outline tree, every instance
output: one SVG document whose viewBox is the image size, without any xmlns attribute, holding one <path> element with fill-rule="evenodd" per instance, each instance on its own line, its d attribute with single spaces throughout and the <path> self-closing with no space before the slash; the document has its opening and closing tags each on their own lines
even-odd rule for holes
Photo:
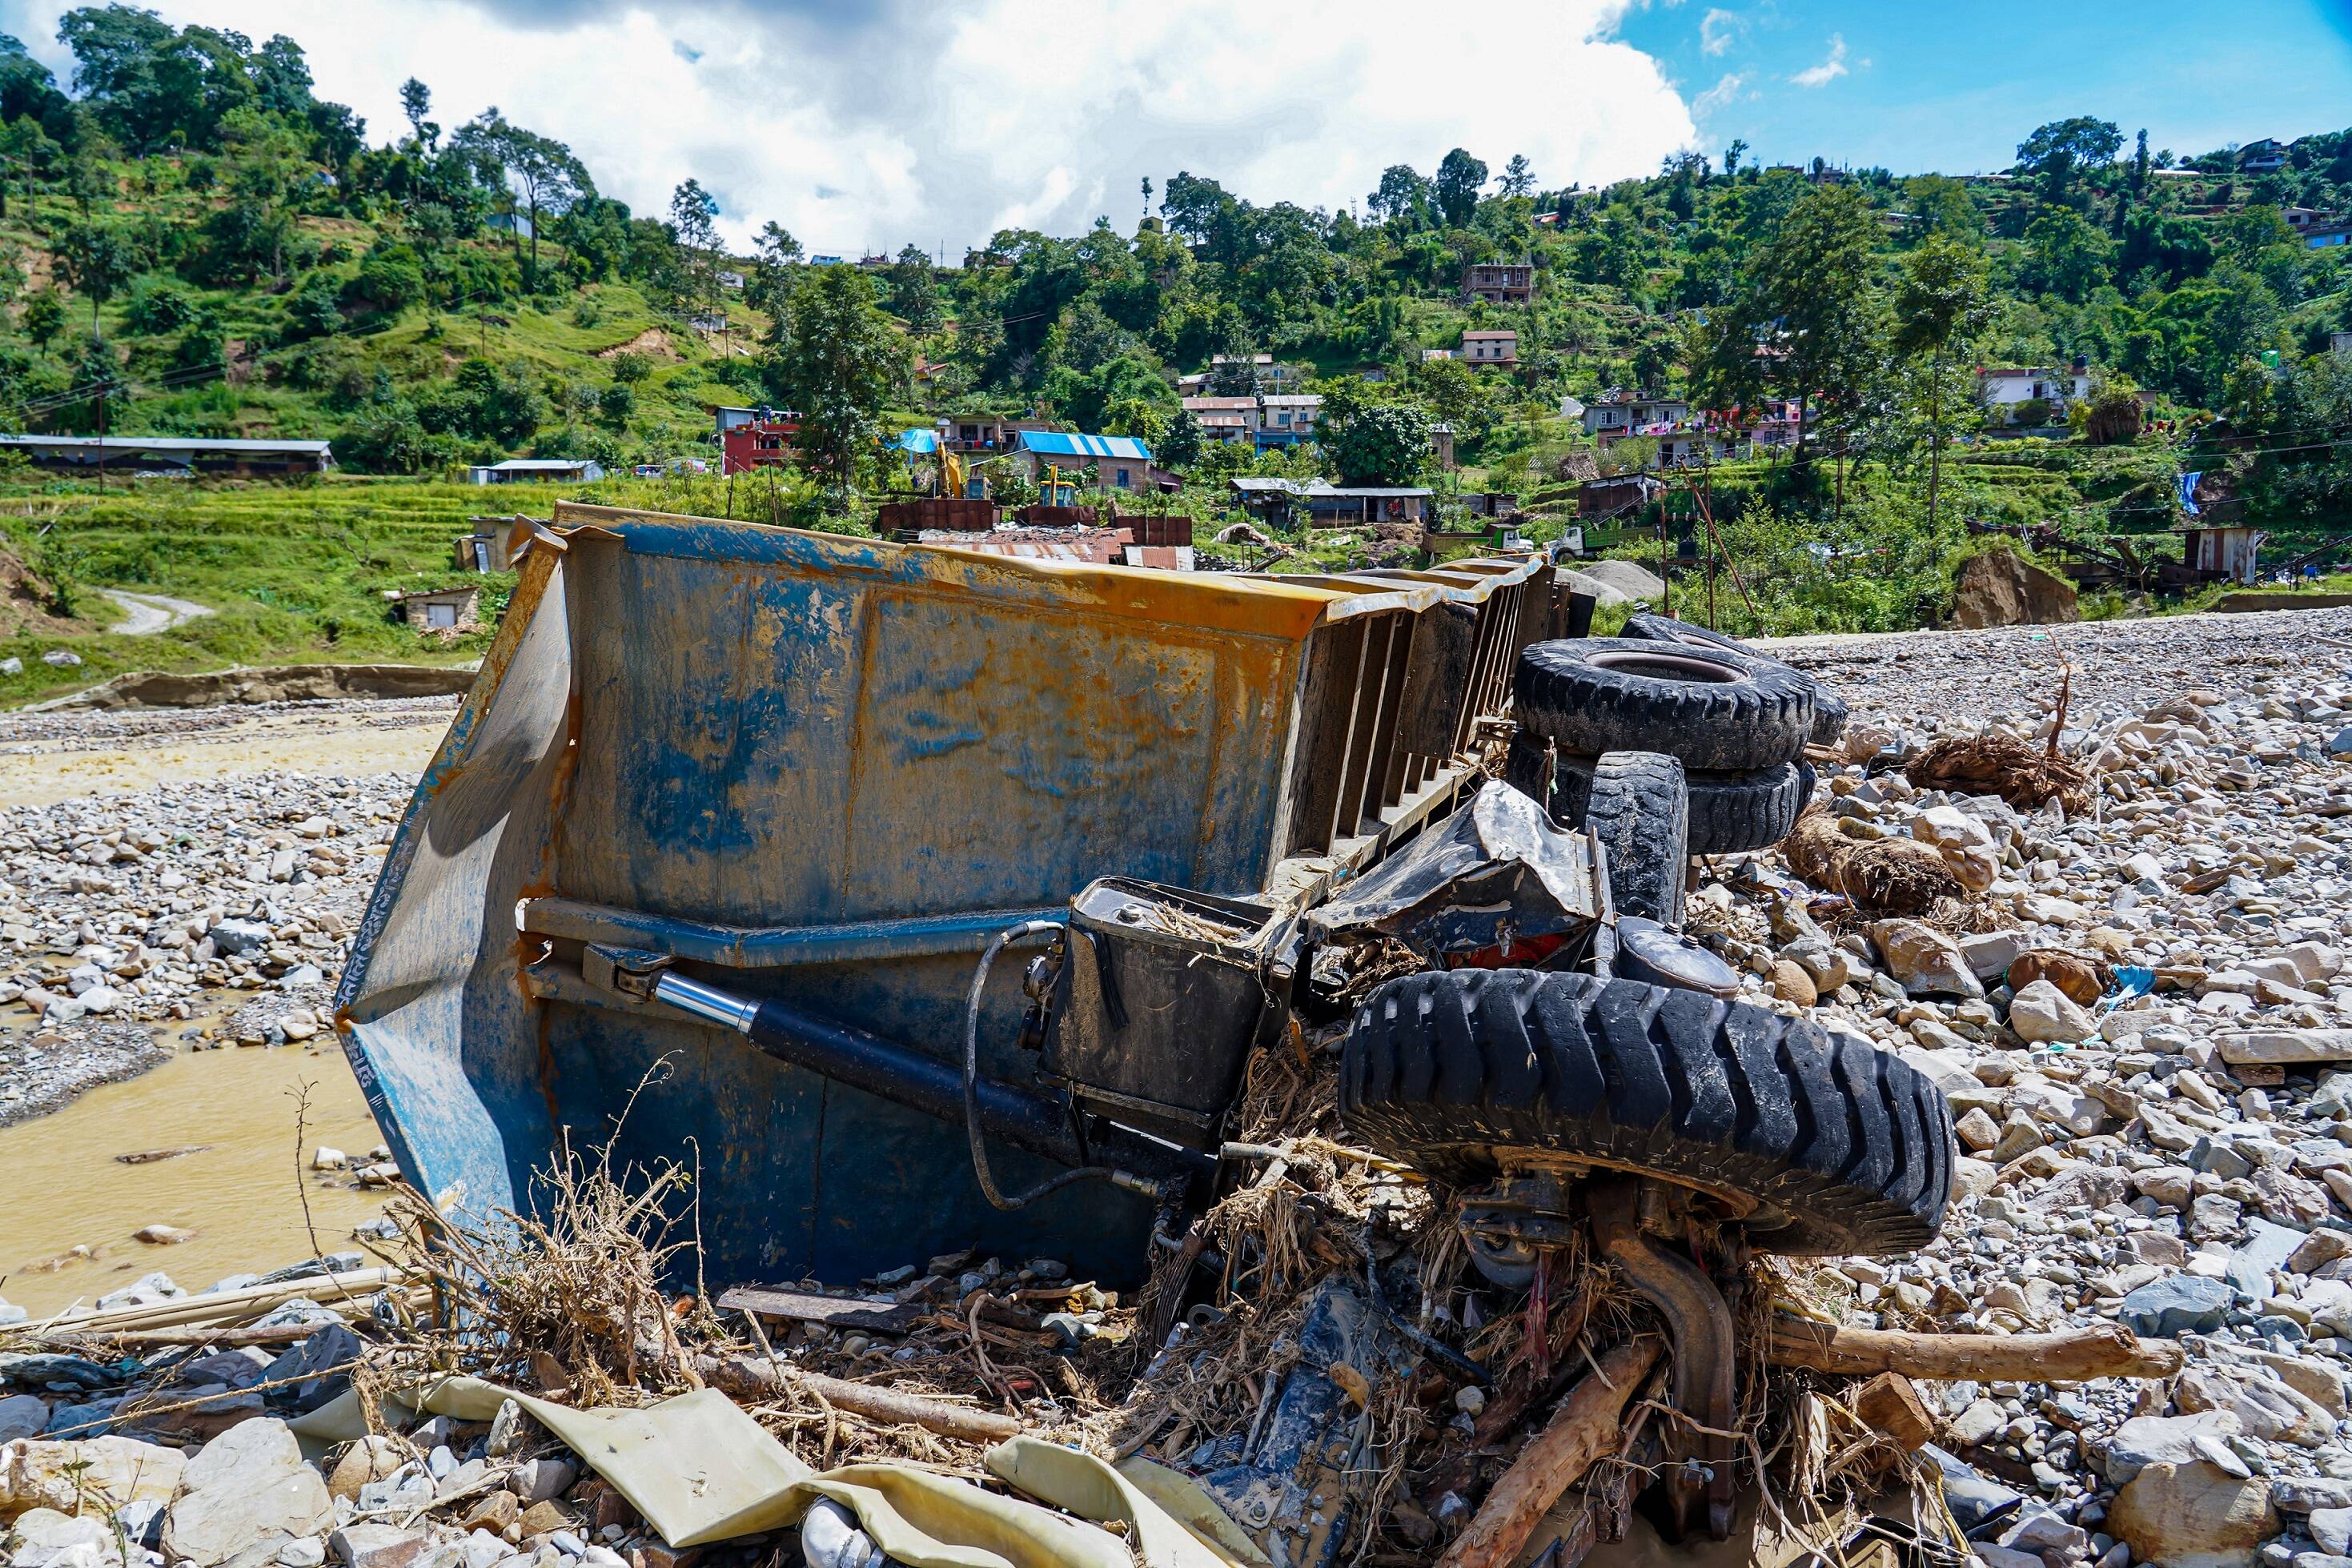
<svg viewBox="0 0 2352 1568">
<path fill-rule="evenodd" d="M 403 112 L 412 128 L 412 133 L 420 145 L 429 146 L 437 140 L 438 127 L 432 127 L 428 136 L 431 95 L 429 88 L 417 78 L 412 77 L 404 81 L 398 91 Z"/>
<path fill-rule="evenodd" d="M 89 298 L 92 310 L 92 339 L 100 337 L 99 308 L 141 270 L 143 259 L 124 232 L 108 224 L 81 224 L 68 230 L 58 241 L 54 251 L 56 267 L 76 291 Z"/>
<path fill-rule="evenodd" d="M 1487 165 L 1458 147 L 1445 154 L 1432 183 L 1432 194 L 1449 226 L 1466 227 L 1475 209 L 1478 193 L 1487 179 Z"/>
<path fill-rule="evenodd" d="M 566 145 L 508 122 L 494 105 L 457 132 L 451 145 L 501 177 L 501 190 L 508 193 L 509 214 L 516 195 L 520 197 L 525 227 L 529 228 L 528 285 L 535 287 L 538 276 L 538 241 L 542 217 L 563 214 L 576 201 L 594 194 L 593 182 Z"/>
<path fill-rule="evenodd" d="M 30 296 L 24 306 L 19 324 L 24 332 L 37 344 L 46 348 L 64 328 L 67 313 L 63 301 L 54 289 L 42 289 Z"/>
<path fill-rule="evenodd" d="M 1944 371 L 1947 354 L 1982 328 L 1988 311 L 1985 266 L 1978 255 L 1947 235 L 1936 235 L 1906 258 L 1893 302 L 1894 344 L 1900 353 L 1928 358 L 1930 457 L 1927 522 L 1931 534 L 1936 527 L 1940 489 L 1940 463 L 1944 428 Z"/>
<path fill-rule="evenodd" d="M 1724 152 L 1723 164 L 1724 172 L 1727 182 L 1737 177 L 1743 157 L 1749 149 L 1749 144 L 1742 138 L 1736 138 Z"/>
<path fill-rule="evenodd" d="M 2018 274 L 2024 286 L 2079 304 L 2109 277 L 2116 248 L 2105 235 L 2072 208 L 2053 205 L 2037 214 L 2026 231 L 2027 259 Z"/>
<path fill-rule="evenodd" d="M 675 235 L 680 263 L 694 298 L 708 309 L 716 308 L 718 290 L 717 277 L 719 242 L 715 225 L 719 204 L 695 178 L 689 178 L 674 189 L 669 209 L 671 228 Z"/>
<path fill-rule="evenodd" d="M 1794 203 L 1769 241 L 1751 256 L 1741 297 L 1695 327 L 1689 349 L 1696 391 L 1712 407 L 1747 405 L 1769 384 L 1799 403 L 1798 436 L 1792 461 L 1801 468 L 1816 414 L 1840 420 L 1855 413 L 1876 368 L 1877 328 L 1883 306 L 1875 278 L 1876 219 L 1865 195 L 1852 182 L 1811 188 Z"/>
<path fill-rule="evenodd" d="M 1516 198 L 1530 196 L 1534 193 L 1535 180 L 1529 162 L 1524 155 L 1515 153 L 1507 165 L 1499 183 L 1500 193 L 1507 197 Z"/>
<path fill-rule="evenodd" d="M 1403 486 L 1418 478 L 1430 461 L 1433 451 L 1429 421 L 1420 409 L 1406 404 L 1375 401 L 1375 389 L 1354 377 L 1342 377 L 1319 384 L 1325 400 L 1318 416 L 1317 437 L 1347 484 L 1374 486 Z"/>
<path fill-rule="evenodd" d="M 1367 207 L 1376 218 L 1409 228 L 1422 225 L 1434 207 L 1431 183 L 1409 165 L 1396 164 L 1385 169 L 1377 188 L 1367 198 Z"/>
<path fill-rule="evenodd" d="M 1181 409 L 1169 422 L 1154 449 L 1156 460 L 1162 465 L 1171 468 L 1188 468 L 1201 458 L 1204 439 L 1203 430 L 1197 415 L 1192 411 Z"/>
<path fill-rule="evenodd" d="M 903 247 L 885 275 L 891 312 L 906 321 L 909 329 L 919 335 L 936 329 L 941 319 L 933 266 L 929 254 L 910 244 Z"/>
<path fill-rule="evenodd" d="M 764 224 L 755 239 L 751 275 L 745 289 L 746 301 L 776 319 L 782 318 L 804 253 L 801 243 L 791 233 L 772 220 Z"/>
<path fill-rule="evenodd" d="M 772 358 L 769 371 L 776 393 L 801 414 L 799 445 L 803 466 L 835 486 L 845 487 L 854 480 L 859 461 L 873 450 L 879 430 L 878 414 L 887 399 L 906 383 L 908 350 L 877 305 L 866 278 L 852 266 L 835 265 L 812 269 L 795 289 L 791 304 L 792 330 L 788 341 Z"/>
<path fill-rule="evenodd" d="M 2017 149 L 2016 172 L 2035 178 L 2043 201 L 2054 204 L 2074 201 L 2078 179 L 2086 172 L 2104 170 L 2114 162 L 2124 141 L 2116 124 L 2083 115 L 2040 125 Z"/>
</svg>

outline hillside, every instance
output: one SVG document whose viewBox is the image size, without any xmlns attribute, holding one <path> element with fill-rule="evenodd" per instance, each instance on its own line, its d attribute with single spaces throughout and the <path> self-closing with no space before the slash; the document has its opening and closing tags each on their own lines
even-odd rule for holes
<svg viewBox="0 0 2352 1568">
<path fill-rule="evenodd" d="M 761 402 L 804 410 L 799 462 L 761 504 L 781 521 L 853 528 L 909 472 L 877 438 L 944 414 L 1045 415 L 1075 428 L 1144 436 L 1189 485 L 1175 506 L 1214 517 L 1236 472 L 1505 489 L 1528 501 L 1542 538 L 1574 507 L 1575 475 L 1655 460 L 1648 436 L 1598 448 L 1561 400 L 1591 404 L 1614 387 L 1679 397 L 1732 442 L 1711 465 L 1718 520 L 1758 585 L 1760 627 L 1913 623 L 1936 612 L 1955 560 L 1990 528 L 2019 532 L 2033 549 L 2099 550 L 2179 522 L 2178 474 L 2207 473 L 2207 496 L 2297 548 L 2352 526 L 2352 359 L 2331 344 L 2352 326 L 2344 249 L 2306 242 L 2352 213 L 2352 131 L 2179 157 L 2088 116 L 2023 128 L 2013 169 L 1977 178 L 1753 164 L 1740 144 L 1604 187 L 1544 188 L 1521 159 L 1496 170 L 1457 148 L 1426 174 L 1395 165 L 1358 211 L 1252 204 L 1187 171 L 1166 176 L 1133 233 L 1001 233 L 950 267 L 912 248 L 858 266 L 816 265 L 772 222 L 748 256 L 719 243 L 717 204 L 690 178 L 657 217 L 610 199 L 563 144 L 488 112 L 445 129 L 424 82 L 404 87 L 408 122 L 387 137 L 313 94 L 298 41 L 249 39 L 117 6 L 68 11 L 59 27 L 79 65 L 66 84 L 0 38 L 0 428 L 331 438 L 340 476 L 302 495 L 142 483 L 130 500 L 68 480 L 0 473 L 0 507 L 47 536 L 24 547 L 58 582 L 174 589 L 234 612 L 175 632 L 189 658 L 401 651 L 381 596 L 444 567 L 448 540 L 489 497 L 445 486 L 461 465 L 513 456 L 593 456 L 610 466 L 712 457 L 711 406 Z M 1316 442 L 1266 452 L 1210 441 L 1181 395 L 1280 390 L 1323 393 Z M 1984 408 L 1977 366 L 2078 368 L 2084 392 L 2071 405 Z M 1490 263 L 1528 267 L 1529 303 L 1470 300 L 1465 268 Z M 1455 356 L 1466 330 L 1515 331 L 1508 366 L 1479 369 Z M 1294 565 L 1347 558 L 1346 541 L 1296 540 Z M 1450 426 L 1457 468 L 1436 463 L 1429 432 Z"/>
</svg>

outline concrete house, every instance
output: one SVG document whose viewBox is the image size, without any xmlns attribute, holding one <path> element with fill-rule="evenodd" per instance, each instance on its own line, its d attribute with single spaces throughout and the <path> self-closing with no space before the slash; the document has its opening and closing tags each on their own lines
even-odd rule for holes
<svg viewBox="0 0 2352 1568">
<path fill-rule="evenodd" d="M 453 589 L 423 591 L 402 594 L 394 603 L 403 621 L 415 630 L 451 636 L 479 626 L 479 589 L 468 586 Z"/>
<path fill-rule="evenodd" d="M 1587 434 L 1612 439 L 1637 432 L 1644 426 L 1682 423 L 1689 417 L 1690 408 L 1685 399 L 1660 394 L 1646 395 L 1618 388 L 1607 389 L 1584 408 L 1581 420 Z"/>
<path fill-rule="evenodd" d="M 1255 435 L 1259 448 L 1294 446 L 1313 438 L 1322 400 L 1319 395 L 1302 393 L 1268 393 L 1260 399 L 1259 424 Z"/>
<path fill-rule="evenodd" d="M 1465 305 L 1477 299 L 1495 305 L 1525 305 L 1532 301 L 1534 279 L 1532 264 L 1468 264 L 1464 267 L 1460 287 L 1460 299 Z"/>
<path fill-rule="evenodd" d="M 2071 369 L 2032 368 L 1978 368 L 1979 404 L 2003 423 L 2016 423 L 2019 406 L 2037 399 L 2048 404 L 2050 424 L 2063 423 L 2068 404 L 2089 392 L 2091 377 L 2088 368 L 2081 366 Z"/>
<path fill-rule="evenodd" d="M 1517 362 L 1517 332 L 1508 329 L 1486 329 L 1464 331 L 1459 358 L 1478 368 L 1513 368 Z"/>
<path fill-rule="evenodd" d="M 471 483 L 478 486 L 529 482 L 591 482 L 605 477 L 602 465 L 591 459 L 517 459 L 492 465 L 473 466 L 469 471 Z"/>
</svg>

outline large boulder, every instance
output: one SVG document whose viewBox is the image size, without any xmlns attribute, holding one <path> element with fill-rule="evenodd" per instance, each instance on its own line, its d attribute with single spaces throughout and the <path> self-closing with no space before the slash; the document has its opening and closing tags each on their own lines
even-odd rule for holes
<svg viewBox="0 0 2352 1568">
<path fill-rule="evenodd" d="M 178 1490 L 187 1460 L 180 1449 L 108 1435 L 79 1441 L 26 1438 L 0 1447 L 0 1522 L 42 1506 L 72 1514 L 91 1500 L 101 1501 L 110 1510 L 147 1499 L 167 1502 Z"/>
<path fill-rule="evenodd" d="M 1629 599 L 1643 600 L 1653 603 L 1662 601 L 1666 587 L 1657 576 L 1637 563 L 1620 560 L 1600 560 L 1581 564 L 1575 570 L 1578 575 L 1594 581 Z"/>
<path fill-rule="evenodd" d="M 172 1503 L 163 1524 L 163 1544 L 168 1560 L 213 1568 L 264 1544 L 318 1534 L 333 1521 L 333 1503 L 322 1477 L 302 1460 L 297 1438 L 284 1422 L 274 1419 L 247 1420 L 208 1443 L 185 1467 L 185 1491 Z"/>
<path fill-rule="evenodd" d="M 2006 549 L 1996 549 L 1972 558 L 1962 565 L 1956 580 L 1953 621 L 1958 627 L 1970 630 L 2021 624 L 2072 622 L 2081 619 L 2074 585 L 2026 561 Z"/>
<path fill-rule="evenodd" d="M 2107 1510 L 2107 1532 L 2131 1546 L 2131 1559 L 2141 1563 L 2163 1563 L 2168 1568 L 2244 1568 L 2253 1562 L 2253 1550 L 2279 1531 L 2279 1513 L 2270 1506 L 2270 1480 L 2231 1476 L 2209 1460 L 2195 1460 L 2188 1465 L 2148 1465 L 2115 1496 L 2115 1506 Z"/>
<path fill-rule="evenodd" d="M 2105 1531 L 2129 1545 L 2134 1562 L 2159 1562 L 2170 1568 L 2249 1568 L 2258 1546 L 2280 1528 L 2267 1478 L 2234 1478 L 2206 1459 L 2181 1464 L 2161 1462 L 2147 1464 L 2119 1491 L 2105 1522 Z"/>
</svg>

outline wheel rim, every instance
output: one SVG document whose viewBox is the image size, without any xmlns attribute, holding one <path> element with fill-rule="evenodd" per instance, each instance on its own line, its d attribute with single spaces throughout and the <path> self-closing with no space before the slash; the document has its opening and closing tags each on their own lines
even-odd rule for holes
<svg viewBox="0 0 2352 1568">
<path fill-rule="evenodd" d="M 1660 644 L 1660 651 L 1611 650 L 1587 654 L 1588 662 L 1596 667 L 1652 679 L 1706 684 L 1734 684 L 1746 678 L 1742 672 L 1712 660 L 1673 651 L 1671 645 Z"/>
</svg>

